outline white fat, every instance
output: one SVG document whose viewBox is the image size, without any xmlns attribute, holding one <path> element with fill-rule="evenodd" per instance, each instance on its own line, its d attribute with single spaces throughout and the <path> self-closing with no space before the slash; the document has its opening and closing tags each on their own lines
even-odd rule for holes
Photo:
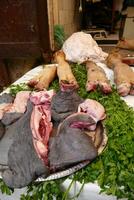
<svg viewBox="0 0 134 200">
<path fill-rule="evenodd" d="M 88 60 L 95 62 L 95 63 L 100 62 L 105 60 L 108 55 L 107 53 L 103 52 L 101 48 L 100 48 L 96 42 L 92 37 L 90 34 L 87 34 L 83 32 L 75 32 L 77 33 L 73 33 L 64 43 L 62 49 L 64 52 L 68 61 L 70 61 L 78 63 L 82 63 Z"/>
</svg>

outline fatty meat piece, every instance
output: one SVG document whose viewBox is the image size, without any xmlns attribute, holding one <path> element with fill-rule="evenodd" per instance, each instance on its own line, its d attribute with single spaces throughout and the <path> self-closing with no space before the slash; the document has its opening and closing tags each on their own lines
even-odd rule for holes
<svg viewBox="0 0 134 200">
<path fill-rule="evenodd" d="M 102 120 L 105 119 L 106 116 L 104 107 L 98 102 L 95 100 L 90 99 L 86 99 L 83 103 L 80 104 L 78 108 L 78 112 L 82 112 L 86 113 L 95 120 L 96 124 L 94 124 L 91 128 L 91 130 L 95 130 L 97 122 Z"/>
<path fill-rule="evenodd" d="M 66 56 L 66 60 L 76 63 L 82 63 L 89 60 L 95 62 L 95 63 L 104 61 L 108 55 L 107 53 L 103 52 L 101 48 L 100 48 L 96 42 L 92 37 L 90 34 L 85 33 L 81 31 L 82 32 L 77 32 L 72 34 L 64 43 L 62 49 Z"/>
<path fill-rule="evenodd" d="M 34 105 L 38 105 L 42 104 L 48 106 L 50 105 L 51 101 L 52 98 L 55 94 L 54 90 L 48 90 L 50 91 L 45 90 L 44 91 L 36 92 L 32 92 L 30 96 L 30 101 L 33 102 Z"/>
<path fill-rule="evenodd" d="M 27 103 L 28 100 L 31 92 L 29 91 L 21 91 L 17 93 L 13 103 L 13 105 L 11 109 L 10 108 L 8 112 L 13 112 L 24 113 L 26 109 Z"/>
</svg>

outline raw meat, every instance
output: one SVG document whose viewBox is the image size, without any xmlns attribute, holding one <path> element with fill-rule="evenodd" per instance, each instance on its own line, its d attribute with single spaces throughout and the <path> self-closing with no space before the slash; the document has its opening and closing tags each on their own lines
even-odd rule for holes
<svg viewBox="0 0 134 200">
<path fill-rule="evenodd" d="M 29 96 L 31 92 L 29 91 L 21 91 L 17 93 L 13 103 L 13 107 L 12 105 L 11 109 L 8 110 L 8 112 L 13 112 L 24 113 L 26 109 L 28 98 L 29 100 Z"/>
<path fill-rule="evenodd" d="M 57 73 L 59 80 L 60 87 L 62 91 L 64 91 L 74 88 L 78 88 L 78 84 L 72 72 L 70 65 L 67 63 L 64 52 L 63 51 L 59 51 L 57 52 L 56 52 L 54 56 L 55 60 L 58 64 L 57 71 Z"/>
<path fill-rule="evenodd" d="M 34 92 L 35 93 L 31 94 L 30 100 L 35 104 L 33 110 L 31 117 L 31 128 L 33 136 L 33 140 L 34 146 L 39 157 L 39 159 L 40 157 L 47 166 L 48 164 L 48 158 L 47 160 L 48 154 L 48 143 L 50 135 L 52 131 L 51 112 L 50 108 L 51 102 L 51 100 L 54 94 L 55 94 L 53 90 L 48 91 Z"/>
<path fill-rule="evenodd" d="M 48 89 L 48 88 L 50 84 L 54 79 L 56 76 L 56 65 L 45 65 L 43 70 L 35 77 L 28 82 L 28 85 L 35 88 L 39 90 Z"/>
<path fill-rule="evenodd" d="M 108 57 L 107 59 L 107 63 L 108 67 L 113 69 L 114 73 L 114 79 L 117 86 L 117 90 L 120 95 L 123 96 L 127 96 L 128 94 L 133 95 L 134 95 L 134 72 L 127 64 L 123 63 L 122 64 L 122 59 L 121 55 L 117 52 L 111 52 Z"/>
<path fill-rule="evenodd" d="M 77 94 L 76 90 L 72 89 L 74 90 L 69 90 L 64 92 L 60 90 L 52 99 L 51 105 L 51 109 L 52 119 L 57 122 L 61 122 L 62 121 L 68 116 L 75 112 L 77 112 L 78 106 L 79 104 L 83 102 L 83 99 Z"/>
<path fill-rule="evenodd" d="M 50 166 L 51 170 L 55 171 L 56 170 L 60 170 L 70 166 L 86 160 L 92 160 L 96 158 L 97 154 L 97 150 L 94 145 L 91 138 L 85 132 L 85 130 L 90 128 L 91 125 L 95 123 L 95 122 L 88 114 L 82 113 L 75 113 L 66 118 L 60 125 L 57 132 L 57 136 L 50 139 L 49 146 L 50 151 L 49 152 L 49 156 Z M 77 121 L 77 126 L 76 124 Z"/>
<path fill-rule="evenodd" d="M 33 101 L 34 105 L 38 105 L 43 104 L 44 105 L 45 103 L 46 106 L 50 105 L 52 98 L 55 94 L 54 90 L 48 90 L 50 91 L 45 90 L 44 91 L 36 92 L 32 92 L 30 96 L 30 99 L 32 103 Z"/>
<path fill-rule="evenodd" d="M 14 133 L 13 134 L 13 142 L 9 149 L 8 154 L 8 165 L 9 169 L 5 170 L 2 175 L 2 177 L 5 183 L 11 188 L 19 188 L 27 186 L 30 183 L 38 177 L 43 175 L 45 177 L 49 174 L 49 170 L 44 164 L 38 157 L 35 150 L 33 145 L 32 134 L 30 126 L 30 121 L 31 115 L 33 108 L 32 104 L 28 101 L 27 110 L 19 120 L 10 126 L 9 126 L 8 130 L 12 135 L 12 130 L 16 132 Z"/>
<path fill-rule="evenodd" d="M 64 43 L 62 49 L 64 52 L 66 56 L 66 60 L 78 63 L 82 63 L 89 60 L 95 62 L 95 63 L 100 62 L 105 60 L 108 55 L 107 53 L 103 52 L 101 48 L 99 47 L 95 40 L 93 40 L 92 36 L 83 32 L 75 32 L 77 33 L 73 33 Z"/>
<path fill-rule="evenodd" d="M 35 105 L 31 116 L 31 128 L 33 136 L 33 141 L 36 151 L 37 152 L 39 157 L 43 160 L 46 165 L 48 165 L 47 155 L 48 153 L 48 143 L 50 135 L 51 131 L 52 133 L 52 128 L 51 115 L 50 110 L 46 110 L 46 108 L 44 109 L 42 105 L 37 105 L 36 107 Z"/>
<path fill-rule="evenodd" d="M 87 61 L 86 64 L 87 73 L 87 77 L 86 90 L 89 91 L 95 90 L 98 86 L 100 87 L 104 94 L 105 92 L 106 94 L 112 92 L 112 91 L 109 80 L 108 80 L 104 71 L 104 70 L 93 62 L 91 61 Z"/>
<path fill-rule="evenodd" d="M 89 128 L 91 129 L 89 130 L 95 130 L 96 126 L 97 122 L 102 120 L 105 119 L 106 116 L 104 107 L 98 102 L 95 100 L 90 99 L 86 99 L 83 103 L 80 104 L 78 108 L 78 112 L 82 112 L 86 113 L 92 118 L 93 118 L 96 123 L 96 124 L 95 124 Z"/>
</svg>

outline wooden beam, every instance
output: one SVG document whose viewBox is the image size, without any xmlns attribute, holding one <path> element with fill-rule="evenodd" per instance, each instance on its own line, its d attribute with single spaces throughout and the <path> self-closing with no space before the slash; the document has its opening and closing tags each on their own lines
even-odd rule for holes
<svg viewBox="0 0 134 200">
<path fill-rule="evenodd" d="M 53 6 L 54 20 L 54 25 L 59 24 L 59 7 L 58 0 L 53 0 Z"/>
</svg>

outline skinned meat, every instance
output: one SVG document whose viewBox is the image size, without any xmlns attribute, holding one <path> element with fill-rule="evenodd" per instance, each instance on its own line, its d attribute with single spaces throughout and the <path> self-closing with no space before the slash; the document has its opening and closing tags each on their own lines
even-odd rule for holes
<svg viewBox="0 0 134 200">
<path fill-rule="evenodd" d="M 75 112 L 77 112 L 78 106 L 79 104 L 83 102 L 82 98 L 80 97 L 79 96 L 76 92 L 76 90 L 72 89 L 74 90 L 69 90 L 64 92 L 60 90 L 52 99 L 51 105 L 51 109 L 52 119 L 57 122 L 61 122 L 62 121 L 68 116 Z"/>
<path fill-rule="evenodd" d="M 13 129 L 14 131 L 15 129 L 15 133 L 13 136 L 13 142 L 9 149 L 8 154 L 8 165 L 9 169 L 5 170 L 2 175 L 3 180 L 6 184 L 8 186 L 11 188 L 19 188 L 27 186 L 30 183 L 38 177 L 44 175 L 45 177 L 49 174 L 49 170 L 44 164 L 38 157 L 35 150 L 33 145 L 32 134 L 30 126 L 30 121 L 31 115 L 33 108 L 32 104 L 28 101 L 27 110 L 19 120 L 10 126 L 9 126 L 8 130 L 11 134 Z"/>
<path fill-rule="evenodd" d="M 98 102 L 95 100 L 90 99 L 86 99 L 83 103 L 80 104 L 78 108 L 78 112 L 82 112 L 86 113 L 95 120 L 96 124 L 94 124 L 91 128 L 91 130 L 95 130 L 97 122 L 102 120 L 105 119 L 106 116 L 104 107 Z"/>
<path fill-rule="evenodd" d="M 97 154 L 97 150 L 94 145 L 91 138 L 85 132 L 85 130 L 90 128 L 91 125 L 95 123 L 95 121 L 88 115 L 84 113 L 75 113 L 66 118 L 60 125 L 58 128 L 57 135 L 56 137 L 52 137 L 50 140 L 49 145 L 50 153 L 49 151 L 49 156 L 50 168 L 52 171 L 64 169 L 65 168 L 83 161 L 90 160 L 90 161 L 96 158 Z M 76 124 L 77 121 L 78 127 Z"/>
<path fill-rule="evenodd" d="M 21 91 L 17 93 L 13 103 L 13 107 L 12 105 L 11 109 L 8 110 L 8 112 L 13 112 L 24 113 L 26 109 L 27 103 L 28 100 L 31 92 L 29 91 Z"/>
<path fill-rule="evenodd" d="M 112 90 L 109 80 L 108 80 L 104 71 L 104 70 L 93 62 L 92 61 L 88 61 L 87 63 L 86 61 L 87 77 L 86 90 L 89 91 L 95 90 L 98 86 L 101 88 L 102 92 L 106 94 L 112 92 Z"/>
<path fill-rule="evenodd" d="M 51 100 L 54 94 L 55 94 L 53 90 L 48 91 L 34 92 L 35 93 L 31 94 L 30 100 L 34 103 L 34 105 L 33 111 L 31 117 L 31 122 L 30 122 L 33 138 L 33 143 L 37 153 L 40 159 L 42 159 L 45 164 L 48 165 L 48 158 L 47 160 L 48 154 L 48 144 L 50 135 L 52 131 L 52 130 L 51 113 L 50 108 Z"/>
<path fill-rule="evenodd" d="M 34 146 L 39 157 L 40 158 L 44 161 L 47 166 L 48 164 L 47 156 L 48 154 L 48 143 L 50 135 L 52 131 L 52 128 L 51 115 L 50 111 L 46 110 L 46 108 L 44 109 L 42 105 L 35 105 L 31 117 L 31 128 L 33 136 L 33 140 Z"/>
<path fill-rule="evenodd" d="M 61 51 L 56 52 L 54 56 L 55 62 L 59 63 L 58 64 L 57 70 L 57 74 L 59 79 L 60 88 L 62 91 L 71 90 L 73 89 L 71 88 L 76 88 L 74 89 L 78 88 L 78 84 L 73 74 L 70 66 L 66 60 L 64 52 L 60 50 Z"/>
<path fill-rule="evenodd" d="M 55 94 L 54 90 L 48 90 L 50 91 L 45 90 L 44 91 L 36 92 L 32 92 L 30 96 L 30 99 L 32 103 L 33 101 L 34 105 L 46 104 L 46 106 L 50 105 L 51 100 L 52 98 Z"/>
<path fill-rule="evenodd" d="M 120 54 L 117 52 L 113 52 L 111 53 L 110 53 L 107 59 L 107 63 L 108 67 L 113 69 L 114 73 L 114 78 L 117 88 L 117 92 L 118 90 L 119 95 L 123 96 L 127 96 L 128 94 L 133 95 L 134 95 L 134 71 L 126 64 L 122 62 L 122 58 Z"/>
</svg>

